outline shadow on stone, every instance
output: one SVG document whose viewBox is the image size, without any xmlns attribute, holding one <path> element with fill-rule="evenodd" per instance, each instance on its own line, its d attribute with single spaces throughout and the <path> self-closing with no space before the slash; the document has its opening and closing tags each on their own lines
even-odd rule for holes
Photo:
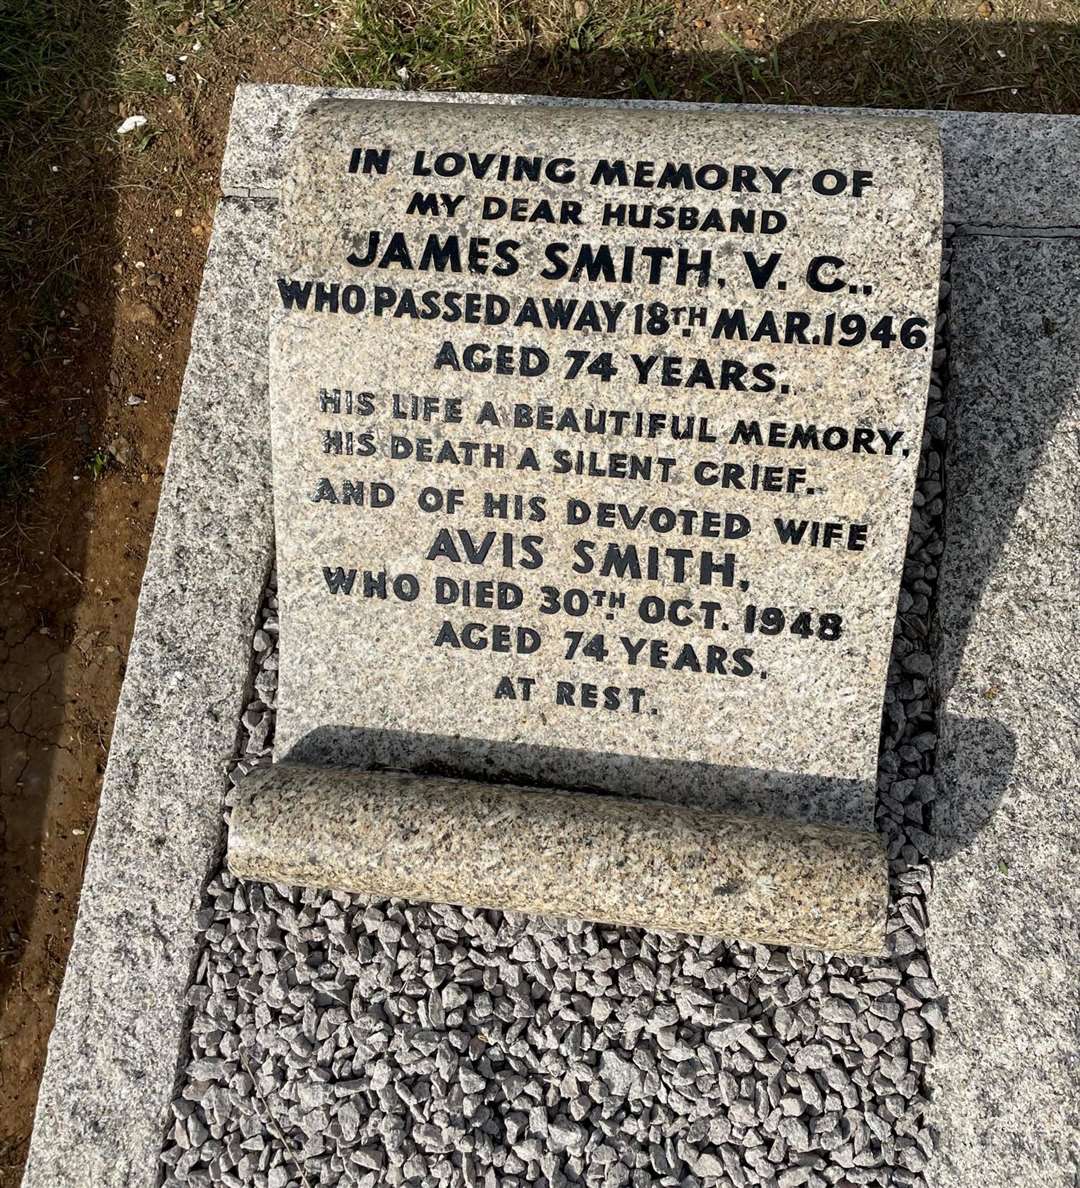
<svg viewBox="0 0 1080 1188">
<path fill-rule="evenodd" d="M 964 850 L 984 828 L 1001 803 L 1011 774 L 1016 755 L 1016 741 L 1012 732 L 992 718 L 970 718 L 949 714 L 942 721 L 938 763 L 955 773 L 962 772 L 950 785 L 941 787 L 933 806 L 933 860 L 942 860 Z"/>
<path fill-rule="evenodd" d="M 1054 591 L 1059 579 L 1048 562 L 1040 516 L 1030 514 L 1036 498 L 1049 519 L 1068 514 L 1060 493 L 1039 469 L 1076 378 L 1076 360 L 1080 358 L 1080 321 L 1069 314 L 1074 281 L 1062 239 L 1016 229 L 1000 235 L 958 235 L 954 240 L 950 367 L 946 398 L 949 437 L 944 467 L 946 522 L 945 549 L 932 637 L 936 698 L 943 714 L 938 768 L 951 774 L 952 786 L 942 786 L 934 807 L 933 828 L 941 858 L 963 849 L 988 822 L 1008 783 L 1018 748 L 1013 732 L 989 716 L 962 717 L 947 710 L 962 667 L 975 671 L 1001 665 L 1001 683 L 1010 682 L 1009 655 L 1025 647 L 1022 636 L 1026 614 L 1056 614 Z M 984 597 L 992 592 L 996 574 L 1011 566 L 1029 566 L 1030 602 L 989 631 L 976 622 Z M 995 688 L 980 691 L 992 713 Z M 1064 458 L 1054 465 L 1058 473 L 1067 473 Z M 1028 488 L 1036 481 L 1040 484 L 1037 497 Z"/>
<path fill-rule="evenodd" d="M 356 727 L 326 725 L 307 733 L 279 761 L 442 775 L 524 786 L 562 787 L 704 807 L 736 813 L 871 828 L 873 819 L 874 789 L 857 781 L 670 760 L 487 740 Z"/>
<path fill-rule="evenodd" d="M 562 44 L 542 49 L 536 41 L 491 63 L 478 62 L 474 74 L 461 80 L 461 89 L 590 97 L 832 105 L 982 110 L 1080 110 L 1080 52 L 1071 25 L 1032 21 L 1020 27 L 995 21 L 921 21 L 818 21 L 808 24 L 766 54 L 738 48 L 722 35 L 711 50 L 704 32 L 700 49 L 595 50 L 574 55 Z M 493 780 L 578 787 L 806 819 L 853 821 L 860 791 L 841 781 L 805 781 L 772 773 L 537 748 L 327 726 L 305 737 L 286 759 L 315 762 L 348 762 Z M 1061 389 L 1048 391 L 1027 422 L 1023 442 L 1002 437 L 998 449 L 985 448 L 991 437 L 981 427 L 993 423 L 1007 397 L 999 386 L 988 386 L 959 408 L 946 392 L 949 440 L 945 479 L 958 452 L 984 451 L 978 467 L 967 472 L 964 490 L 945 493 L 963 504 L 959 511 L 945 507 L 950 532 L 959 524 L 982 537 L 977 562 L 964 573 L 966 615 L 949 623 L 949 638 L 926 641 L 936 662 L 931 691 L 936 708 L 944 705 L 967 640 L 971 619 L 1008 538 L 1030 474 L 1061 411 Z M 1005 786 L 1015 749 L 1008 731 L 985 719 L 950 729 L 953 747 L 993 746 L 994 767 L 966 811 L 941 806 L 942 843 L 950 851 L 964 847 L 989 818 Z M 952 324 L 952 339 L 972 331 L 982 312 L 969 297 L 960 328 Z M 980 282 L 988 286 L 1009 285 L 1007 260 Z M 1035 336 L 1059 334 L 1056 319 L 1045 315 L 1031 329 Z M 1010 325 L 996 328 L 996 339 L 1014 351 L 1020 338 Z M 990 752 L 971 755 L 972 770 L 987 768 Z M 963 233 L 956 236 L 958 270 L 964 268 Z M 1011 45 L 1007 57 L 997 52 L 1004 40 Z"/>
</svg>

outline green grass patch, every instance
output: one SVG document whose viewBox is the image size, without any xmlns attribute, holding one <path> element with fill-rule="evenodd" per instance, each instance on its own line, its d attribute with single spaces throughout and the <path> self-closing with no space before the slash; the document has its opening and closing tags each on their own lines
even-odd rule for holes
<svg viewBox="0 0 1080 1188">
<path fill-rule="evenodd" d="M 200 46 L 199 55 L 211 49 L 218 33 L 232 25 L 251 5 L 249 0 L 207 0 L 198 4 L 188 0 L 126 0 L 128 16 L 118 50 L 117 86 L 120 93 L 128 97 L 165 93 L 171 89 L 164 76 L 166 70 L 176 71 L 178 56 L 190 53 L 196 40 Z M 287 11 L 292 5 L 282 4 Z"/>
<path fill-rule="evenodd" d="M 963 3 L 959 0 L 764 0 L 728 6 L 685 0 L 554 0 L 415 0 L 392 6 L 375 0 L 330 0 L 342 33 L 339 49 L 330 59 L 325 78 L 340 85 L 423 90 L 484 90 L 746 102 L 1073 112 L 1080 110 L 1080 4 L 1056 5 L 1050 0 Z"/>
<path fill-rule="evenodd" d="M 612 93 L 633 90 L 638 83 L 647 91 L 653 89 L 643 76 L 645 58 L 656 52 L 674 12 L 664 0 L 602 0 L 547 4 L 522 0 L 419 0 L 391 8 L 374 0 L 350 0 L 344 7 L 342 45 L 332 60 L 327 76 L 340 85 L 426 90 L 510 90 L 526 82 L 562 93 L 570 82 L 589 92 Z M 612 75 L 609 67 L 618 60 L 624 79 L 633 64 L 639 76 L 623 82 Z M 605 67 L 598 75 L 593 68 L 600 63 Z"/>
<path fill-rule="evenodd" d="M 111 455 L 103 446 L 93 451 L 87 460 L 86 465 L 90 473 L 92 480 L 96 482 L 102 478 L 109 468 L 111 463 Z"/>
<path fill-rule="evenodd" d="M 495 0 L 464 0 L 388 6 L 377 0 L 356 0 L 345 19 L 345 43 L 331 64 L 329 73 L 340 85 L 419 89 L 469 89 L 475 79 L 502 56 L 526 45 L 531 35 L 517 4 L 502 4 Z"/>
</svg>

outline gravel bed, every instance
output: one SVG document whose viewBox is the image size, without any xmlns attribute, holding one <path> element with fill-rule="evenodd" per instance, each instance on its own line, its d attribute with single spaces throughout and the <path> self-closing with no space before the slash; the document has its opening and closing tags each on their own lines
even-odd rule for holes
<svg viewBox="0 0 1080 1188">
<path fill-rule="evenodd" d="M 859 961 L 819 953 L 501 913 L 237 882 L 222 869 L 209 883 L 198 921 L 202 946 L 189 992 L 190 1030 L 161 1154 L 164 1184 L 312 1188 L 318 1186 L 435 1185 L 725 1188 L 870 1185 L 921 1188 L 933 1147 L 924 1077 L 943 1012 L 924 944 L 930 871 L 928 817 L 935 790 L 936 709 L 928 644 L 942 534 L 945 332 L 950 246 L 947 238 L 933 380 L 885 704 L 879 777 L 878 825 L 887 840 L 892 884 L 888 959 Z M 271 584 L 255 632 L 254 695 L 243 716 L 235 773 L 270 761 L 277 675 L 277 601 Z"/>
</svg>

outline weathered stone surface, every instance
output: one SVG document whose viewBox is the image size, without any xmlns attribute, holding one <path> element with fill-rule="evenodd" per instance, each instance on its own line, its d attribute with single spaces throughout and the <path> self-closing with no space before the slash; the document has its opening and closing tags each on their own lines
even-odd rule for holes
<svg viewBox="0 0 1080 1188">
<path fill-rule="evenodd" d="M 937 855 L 929 931 L 933 970 L 949 1006 L 931 1069 L 940 1150 L 927 1175 L 932 1188 L 1065 1188 L 1075 1182 L 1080 1067 L 1077 908 L 1080 897 L 1080 712 L 1074 666 L 1080 642 L 1080 584 L 1077 560 L 1077 442 L 1080 429 L 1080 323 L 1075 296 L 1080 284 L 1080 240 L 980 238 L 959 240 L 954 257 L 946 550 L 940 578 L 940 623 L 936 677 L 945 702 L 938 766 L 943 789 L 934 810 Z"/>
<path fill-rule="evenodd" d="M 704 810 L 574 792 L 549 792 L 395 773 L 355 772 L 280 764 L 253 772 L 240 787 L 230 822 L 227 862 L 234 875 L 274 883 L 294 883 L 360 893 L 625 924 L 656 930 L 730 936 L 767 943 L 878 955 L 884 950 L 887 868 L 882 842 L 874 833 L 725 816 Z"/>
<path fill-rule="evenodd" d="M 158 1161 L 170 1090 L 176 1076 L 202 887 L 219 854 L 224 764 L 234 745 L 250 661 L 252 624 L 272 553 L 271 504 L 251 475 L 270 466 L 265 377 L 265 329 L 252 304 L 259 296 L 252 282 L 266 256 L 270 216 L 251 202 L 237 200 L 219 209 L 203 282 L 183 392 L 144 579 L 74 938 L 42 1082 L 24 1187 L 150 1188 L 158 1182 Z"/>
<path fill-rule="evenodd" d="M 1080 123 L 1074 117 L 990 112 L 827 109 L 769 106 L 770 113 L 866 115 L 884 119 L 919 117 L 940 128 L 946 177 L 945 216 L 947 222 L 987 226 L 1069 230 L 1080 225 L 1080 191 L 1072 182 L 1072 171 L 1080 153 Z M 352 90 L 257 83 L 238 86 L 222 170 L 222 187 L 228 195 L 266 197 L 278 195 L 286 168 L 286 149 L 295 126 L 313 100 L 323 98 L 391 99 L 406 102 L 430 101 L 426 93 L 361 89 Z M 697 116 L 698 112 L 762 111 L 753 105 L 695 104 L 651 100 L 611 102 L 543 96 L 451 93 L 439 95 L 440 102 L 563 107 L 613 107 L 629 110 L 665 110 Z"/>
<path fill-rule="evenodd" d="M 936 131 L 927 123 L 704 113 L 691 122 L 667 111 L 326 102 L 302 120 L 287 184 L 271 364 L 275 499 L 283 631 L 278 754 L 370 764 L 370 747 L 399 746 L 396 765 L 415 768 L 418 756 L 497 767 L 517 780 L 617 784 L 629 760 L 664 761 L 664 783 L 690 790 L 704 764 L 719 796 L 786 773 L 792 801 L 806 797 L 804 777 L 862 789 L 854 819 L 870 822 L 886 664 L 925 405 L 940 256 L 940 157 Z M 614 212 L 680 202 L 697 229 L 617 226 Z M 440 599 L 466 582 L 500 583 L 511 600 L 504 607 Z M 431 187 L 458 195 L 452 212 L 421 213 L 414 195 Z M 543 302 L 573 302 L 570 325 L 552 325 Z M 452 488 L 456 505 L 434 510 L 424 500 Z M 472 177 L 506 153 L 505 176 Z M 518 153 L 538 164 L 531 178 L 516 175 Z M 701 316 L 681 323 L 667 311 L 690 306 Z"/>
</svg>

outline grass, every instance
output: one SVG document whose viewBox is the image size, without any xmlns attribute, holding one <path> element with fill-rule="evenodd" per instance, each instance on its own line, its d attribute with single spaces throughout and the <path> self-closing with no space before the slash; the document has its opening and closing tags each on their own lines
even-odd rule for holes
<svg viewBox="0 0 1080 1188">
<path fill-rule="evenodd" d="M 93 481 L 97 481 L 101 479 L 109 468 L 111 459 L 109 452 L 102 446 L 94 451 L 88 459 L 86 464 Z"/>
<path fill-rule="evenodd" d="M 175 63 L 177 57 L 189 51 L 195 39 L 204 47 L 211 45 L 217 34 L 229 28 L 243 17 L 247 0 L 207 0 L 194 6 L 190 0 L 126 0 L 127 18 L 118 47 L 117 92 L 125 96 L 149 96 L 166 93 L 169 89 L 164 72 Z"/>
<path fill-rule="evenodd" d="M 89 206 L 78 202 L 79 184 L 75 176 L 87 157 L 88 112 L 96 89 L 111 75 L 111 46 L 114 40 L 107 0 L 95 5 L 59 0 L 6 0 L 0 8 L 0 128 L 4 155 L 0 167 L 0 271 L 16 300 L 8 305 L 16 325 L 42 327 L 54 321 L 78 280 L 78 241 L 91 232 Z M 22 344 L 34 353 L 42 342 Z"/>
<path fill-rule="evenodd" d="M 527 45 L 531 34 L 516 5 L 504 5 L 495 0 L 464 0 L 450 4 L 405 4 L 392 10 L 378 0 L 356 0 L 346 19 L 344 45 L 331 61 L 330 76 L 342 85 L 351 85 L 351 79 L 365 79 L 364 85 L 396 88 L 467 89 L 477 74 L 504 55 Z"/>
<path fill-rule="evenodd" d="M 538 3 L 532 0 L 416 0 L 391 8 L 374 0 L 340 0 L 344 36 L 327 75 L 342 85 L 419 89 L 527 90 L 585 94 L 777 103 L 1064 111 L 1080 111 L 1080 4 L 1075 0 L 966 0 L 797 0 L 728 4 L 713 0 L 642 0 Z"/>
<path fill-rule="evenodd" d="M 556 88 L 569 76 L 579 77 L 592 56 L 621 57 L 627 63 L 657 47 L 675 14 L 670 4 L 654 0 L 612 0 L 542 3 L 525 0 L 459 0 L 455 3 L 419 0 L 390 9 L 378 0 L 355 0 L 347 6 L 342 46 L 332 58 L 328 75 L 339 84 L 430 90 L 508 89 L 522 76 L 542 69 Z M 591 90 L 602 89 L 606 78 L 594 76 Z"/>
<path fill-rule="evenodd" d="M 199 37 L 207 48 L 221 30 L 230 28 L 249 7 L 244 0 L 200 0 L 196 19 L 191 0 L 4 0 L 0 5 L 0 286 L 5 311 L 0 317 L 5 363 L 45 363 L 54 356 L 60 312 L 91 273 L 96 254 L 108 245 L 112 214 L 111 188 L 119 170 L 118 154 L 147 148 L 152 131 L 120 141 L 114 133 L 123 104 L 147 101 L 168 89 L 164 70 Z"/>
</svg>

